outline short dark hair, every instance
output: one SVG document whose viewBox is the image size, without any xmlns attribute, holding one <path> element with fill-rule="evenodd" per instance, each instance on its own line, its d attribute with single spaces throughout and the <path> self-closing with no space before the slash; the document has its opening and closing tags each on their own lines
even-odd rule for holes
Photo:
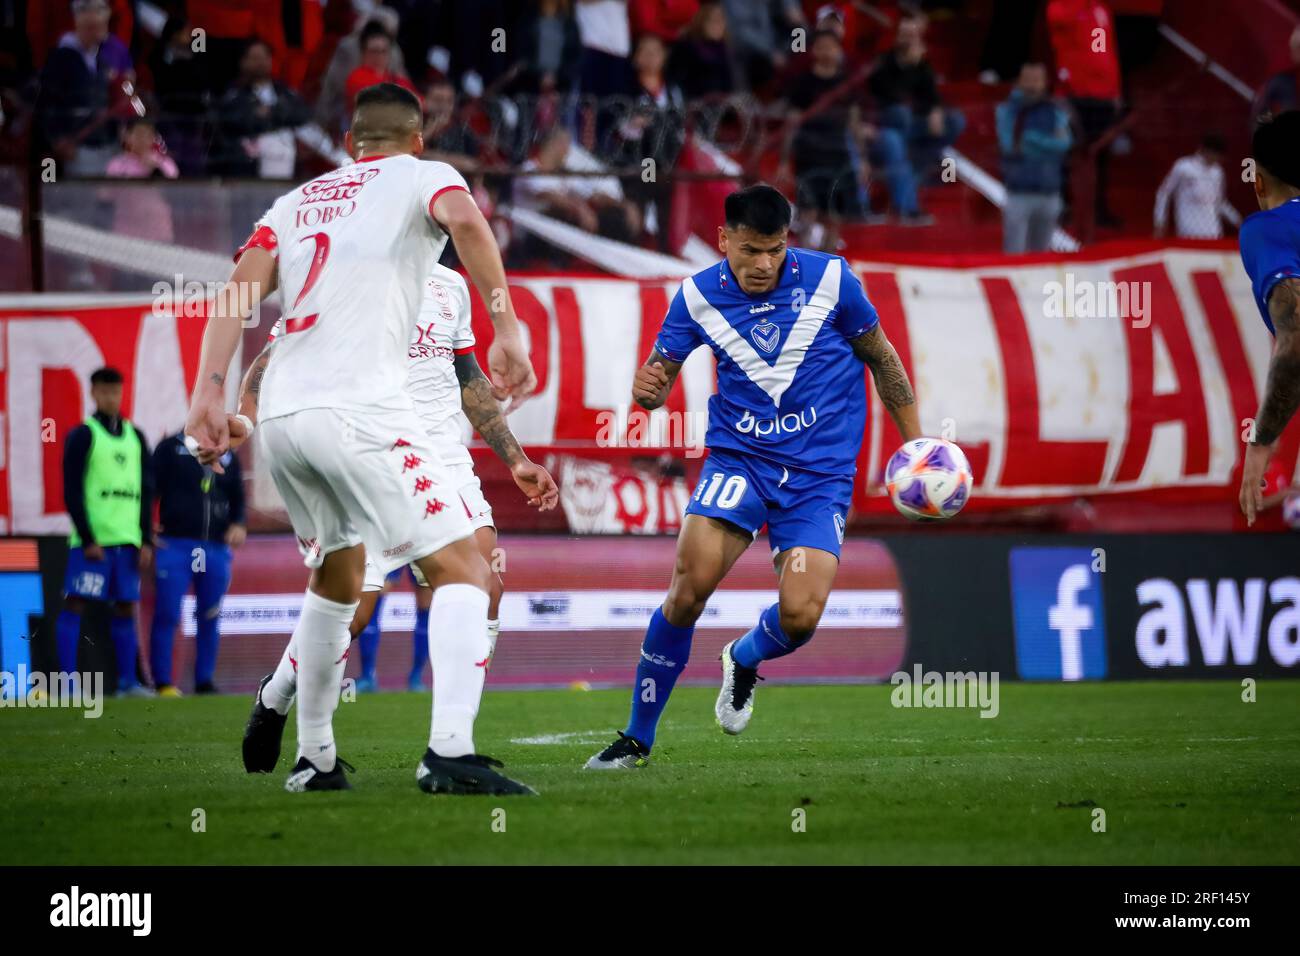
<svg viewBox="0 0 1300 956">
<path fill-rule="evenodd" d="M 1276 115 L 1262 118 L 1255 130 L 1252 141 L 1252 155 L 1257 165 L 1267 171 L 1270 175 L 1288 185 L 1300 188 L 1300 111 L 1290 110 Z"/>
<path fill-rule="evenodd" d="M 357 94 L 351 131 L 354 142 L 396 142 L 410 129 L 419 130 L 423 115 L 421 101 L 412 91 L 394 83 L 384 82 L 364 88 Z"/>
<path fill-rule="evenodd" d="M 383 23 L 378 20 L 371 20 L 366 23 L 361 32 L 359 38 L 359 47 L 363 52 L 367 43 L 376 36 L 381 36 L 391 43 L 393 38 Z"/>
<path fill-rule="evenodd" d="M 117 369 L 113 367 L 102 367 L 93 372 L 90 377 L 90 382 L 91 386 L 103 384 L 107 385 L 120 384 L 124 383 L 124 378 L 121 372 Z"/>
<path fill-rule="evenodd" d="M 1202 138 L 1201 143 L 1202 148 L 1220 155 L 1225 153 L 1227 144 L 1225 137 L 1221 132 L 1207 132 Z"/>
<path fill-rule="evenodd" d="M 761 235 L 767 236 L 779 234 L 790 226 L 792 216 L 790 203 L 780 191 L 767 184 L 759 183 L 734 192 L 726 197 L 724 207 L 726 227 L 733 229 L 746 227 Z"/>
</svg>

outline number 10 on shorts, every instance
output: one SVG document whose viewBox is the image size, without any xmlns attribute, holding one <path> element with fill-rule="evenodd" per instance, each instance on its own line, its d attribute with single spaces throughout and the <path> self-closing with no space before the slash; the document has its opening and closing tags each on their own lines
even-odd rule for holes
<svg viewBox="0 0 1300 956">
<path fill-rule="evenodd" d="M 713 507 L 715 500 L 718 508 L 730 510 L 739 504 L 747 488 L 746 478 L 741 475 L 727 476 L 720 472 L 716 472 L 701 481 L 694 496 L 695 500 L 705 507 Z"/>
</svg>

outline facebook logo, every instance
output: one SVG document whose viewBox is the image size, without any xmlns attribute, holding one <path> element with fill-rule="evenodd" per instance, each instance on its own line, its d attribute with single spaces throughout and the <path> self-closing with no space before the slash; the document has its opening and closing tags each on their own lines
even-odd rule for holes
<svg viewBox="0 0 1300 956">
<path fill-rule="evenodd" d="M 1010 574 L 1018 672 L 1023 679 L 1074 681 L 1106 677 L 1105 627 L 1102 594 L 1102 574 L 1092 570 L 1094 557 L 1090 549 L 1061 547 L 1018 547 L 1010 551 Z"/>
</svg>

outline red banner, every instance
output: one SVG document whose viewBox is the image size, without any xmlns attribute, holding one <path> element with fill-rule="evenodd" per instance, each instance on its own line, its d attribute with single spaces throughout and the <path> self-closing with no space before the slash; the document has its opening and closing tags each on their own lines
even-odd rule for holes
<svg viewBox="0 0 1300 956">
<path fill-rule="evenodd" d="M 1078 499 L 1167 503 L 1232 502 L 1243 434 L 1255 412 L 1272 345 L 1234 251 L 1225 247 L 1142 251 L 1103 259 L 1033 260 L 1012 266 L 996 259 L 853 263 L 913 379 L 924 432 L 956 440 L 967 452 L 977 477 L 972 512 Z M 703 348 L 690 357 L 668 406 L 649 415 L 628 407 L 631 377 L 649 351 L 676 283 L 564 275 L 520 275 L 511 280 L 512 299 L 526 330 L 539 382 L 539 393 L 511 416 L 511 426 L 524 444 L 569 480 L 563 521 L 571 531 L 664 533 L 674 530 L 702 453 L 706 403 L 715 386 L 713 359 Z M 128 377 L 124 409 L 153 442 L 182 423 L 203 322 L 156 313 L 150 298 L 0 296 L 0 379 L 5 429 L 0 475 L 0 520 L 10 533 L 52 533 L 66 529 L 58 464 L 62 435 L 87 412 L 87 375 L 102 363 L 118 366 Z M 897 432 L 870 388 L 855 507 L 861 515 L 889 511 L 877 488 L 883 465 L 900 441 Z M 484 474 L 505 527 L 533 528 L 527 509 L 513 507 L 514 488 L 488 465 Z M 252 502 L 259 512 L 277 514 L 275 491 L 253 458 Z M 1287 432 L 1276 459 L 1287 475 L 1295 475 L 1300 427 Z M 482 304 L 474 296 L 475 326 L 483 365 L 492 331 Z M 264 333 L 248 332 L 248 355 Z"/>
</svg>

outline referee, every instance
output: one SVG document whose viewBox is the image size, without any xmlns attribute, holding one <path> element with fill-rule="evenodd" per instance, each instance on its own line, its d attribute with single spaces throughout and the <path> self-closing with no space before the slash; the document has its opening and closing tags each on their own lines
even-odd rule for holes
<svg viewBox="0 0 1300 956">
<path fill-rule="evenodd" d="M 138 650 L 135 614 L 140 595 L 140 571 L 151 559 L 149 448 L 143 436 L 120 414 L 124 379 L 117 369 L 105 367 L 92 373 L 89 387 L 96 412 L 68 434 L 64 447 L 63 472 L 65 506 L 72 524 L 64 592 L 64 607 L 55 623 L 60 671 L 77 674 L 77 651 L 81 635 L 82 617 L 89 601 L 110 604 L 110 633 L 116 654 L 118 694 L 149 697 L 152 692 L 138 683 L 136 667 Z"/>
</svg>

